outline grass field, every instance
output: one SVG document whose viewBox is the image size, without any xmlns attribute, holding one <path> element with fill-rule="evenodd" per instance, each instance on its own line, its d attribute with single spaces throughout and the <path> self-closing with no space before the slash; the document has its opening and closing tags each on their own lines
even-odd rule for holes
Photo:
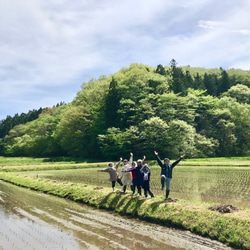
<svg viewBox="0 0 250 250">
<path fill-rule="evenodd" d="M 181 164 L 174 169 L 171 196 L 180 199 L 194 200 L 232 204 L 238 206 L 250 207 L 250 167 L 226 167 L 222 166 L 216 167 L 185 166 Z M 18 172 L 19 175 L 34 177 L 38 175 L 40 179 L 48 179 L 60 182 L 64 182 L 81 183 L 95 185 L 99 187 L 111 187 L 108 174 L 97 172 L 97 168 L 72 169 L 62 170 L 32 171 Z M 164 191 L 160 190 L 160 167 L 156 166 L 152 166 L 151 169 L 152 172 L 151 177 L 151 189 L 155 195 L 164 195 Z M 117 189 L 121 189 L 117 183 Z M 16 175 L 18 173 L 14 172 L 12 174 Z"/>
<path fill-rule="evenodd" d="M 182 228 L 204 236 L 209 236 L 209 237 L 242 249 L 250 249 L 250 161 L 249 157 L 241 158 L 187 159 L 181 162 L 174 170 L 173 175 L 172 188 L 170 197 L 179 199 L 177 203 L 168 204 L 164 203 L 164 191 L 160 191 L 160 167 L 156 165 L 156 161 L 150 161 L 151 171 L 151 188 L 156 196 L 154 199 L 145 199 L 129 195 L 119 195 L 111 192 L 111 184 L 107 173 L 97 172 L 97 169 L 106 167 L 108 163 L 86 163 L 74 161 L 63 161 L 40 158 L 36 159 L 32 158 L 8 158 L 0 157 L 0 179 L 7 181 L 11 183 L 62 197 L 89 204 L 100 208 L 104 208 L 115 211 L 122 214 L 127 214 L 164 225 Z M 237 212 L 230 214 L 221 215 L 217 212 L 208 211 L 208 207 L 217 203 L 222 204 L 231 204 L 241 209 Z"/>
<path fill-rule="evenodd" d="M 34 166 L 43 165 L 49 165 L 53 164 L 54 165 L 71 164 L 92 163 L 96 163 L 96 161 L 89 159 L 76 159 L 68 157 L 61 157 L 43 158 L 21 157 L 6 157 L 0 156 L 0 166 L 29 166 L 36 165 Z M 209 158 L 186 159 L 182 160 L 182 165 L 196 165 L 194 166 L 203 165 L 201 166 L 208 165 L 213 165 L 218 166 L 220 165 L 227 166 L 231 165 L 236 166 L 250 166 L 250 156 L 248 157 L 231 157 Z M 149 163 L 156 162 L 155 160 L 150 160 Z"/>
<path fill-rule="evenodd" d="M 89 159 L 76 159 L 69 157 L 59 157 L 43 158 L 23 157 L 6 157 L 0 156 L 0 166 L 18 166 L 43 165 L 48 165 L 55 164 L 59 165 L 64 164 L 69 164 L 88 163 L 96 163 L 96 161 Z"/>
<path fill-rule="evenodd" d="M 250 207 L 250 157 L 233 157 L 229 158 L 216 158 L 194 159 L 186 159 L 180 162 L 178 166 L 174 168 L 171 194 L 170 196 L 180 199 L 196 200 L 210 202 L 228 203 L 240 206 Z M 0 171 L 12 172 L 17 175 L 16 170 L 21 175 L 34 177 L 38 176 L 43 179 L 48 179 L 60 182 L 67 182 L 91 184 L 100 187 L 110 187 L 111 184 L 107 173 L 98 173 L 96 169 L 106 167 L 108 163 L 87 163 L 74 161 L 68 158 L 65 162 L 63 158 L 50 159 L 48 158 L 28 158 L 24 157 L 20 158 L 16 157 L 12 158 L 0 157 Z M 155 195 L 164 195 L 164 191 L 160 190 L 160 167 L 156 165 L 156 161 L 149 161 L 151 168 L 151 188 Z M 118 190 L 121 187 L 117 186 Z"/>
</svg>

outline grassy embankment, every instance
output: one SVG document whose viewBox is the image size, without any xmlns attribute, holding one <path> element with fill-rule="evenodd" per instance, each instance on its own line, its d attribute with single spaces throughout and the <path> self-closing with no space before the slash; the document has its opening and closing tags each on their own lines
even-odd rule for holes
<svg viewBox="0 0 250 250">
<path fill-rule="evenodd" d="M 27 171 L 50 170 L 55 170 L 72 169 L 76 169 L 91 168 L 95 167 L 102 168 L 108 165 L 104 162 L 97 163 L 90 160 L 80 160 L 69 158 L 64 157 L 52 158 L 43 158 L 21 157 L 4 157 L 0 156 L 0 171 L 10 172 L 23 171 Z"/>
<path fill-rule="evenodd" d="M 75 169 L 98 167 L 107 167 L 107 162 L 101 162 L 97 163 L 92 160 L 76 159 L 65 157 L 43 158 L 21 157 L 6 157 L 0 156 L 0 170 L 7 172 L 26 171 L 49 170 Z M 208 158 L 188 159 L 182 160 L 181 164 L 184 166 L 250 166 L 250 157 L 223 157 L 219 158 Z M 150 160 L 148 165 L 152 165 L 157 164 L 155 160 Z"/>
<path fill-rule="evenodd" d="M 110 189 L 104 188 L 100 189 L 92 185 L 79 183 L 66 182 L 51 180 L 44 178 L 38 178 L 8 173 L 0 171 L 0 179 L 4 180 L 16 185 L 41 191 L 50 194 L 80 202 L 94 206 L 98 208 L 103 208 L 142 219 L 168 226 L 184 229 L 203 236 L 218 240 L 231 246 L 243 249 L 250 249 L 250 210 L 245 208 L 230 214 L 222 214 L 208 210 L 212 203 L 206 203 L 195 201 L 191 201 L 181 200 L 175 203 L 167 203 L 163 202 L 163 198 L 159 196 L 153 199 L 146 199 L 113 193 L 110 193 Z"/>
</svg>

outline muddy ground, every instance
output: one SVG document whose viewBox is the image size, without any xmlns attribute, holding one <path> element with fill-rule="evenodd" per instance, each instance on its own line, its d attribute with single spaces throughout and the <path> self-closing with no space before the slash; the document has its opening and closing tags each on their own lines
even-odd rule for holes
<svg viewBox="0 0 250 250">
<path fill-rule="evenodd" d="M 197 236 L 187 231 L 175 230 L 144 222 L 124 217 L 108 212 L 79 204 L 59 198 L 17 187 L 0 181 L 0 249 L 12 250 L 21 249 L 81 249 L 231 249 L 221 243 Z"/>
</svg>

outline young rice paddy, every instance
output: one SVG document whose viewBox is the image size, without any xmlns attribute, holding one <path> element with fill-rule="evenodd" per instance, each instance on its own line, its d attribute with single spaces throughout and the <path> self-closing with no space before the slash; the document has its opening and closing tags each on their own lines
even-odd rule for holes
<svg viewBox="0 0 250 250">
<path fill-rule="evenodd" d="M 250 207 L 250 167 L 237 167 L 231 166 L 227 167 L 223 166 L 185 166 L 180 164 L 174 168 L 170 197 L 181 199 L 194 200 L 210 202 L 215 202 L 227 204 L 232 204 L 237 206 Z M 49 179 L 60 182 L 64 182 L 81 183 L 95 185 L 98 187 L 111 187 L 108 174 L 97 172 L 97 168 L 87 168 L 83 169 L 52 170 L 44 171 L 36 171 L 13 173 L 11 174 L 16 174 L 28 176 L 37 176 L 44 179 Z M 156 166 L 151 166 L 151 189 L 155 195 L 164 195 L 164 191 L 161 190 L 160 177 L 160 167 Z M 120 189 L 120 187 L 117 183 L 115 188 Z"/>
</svg>

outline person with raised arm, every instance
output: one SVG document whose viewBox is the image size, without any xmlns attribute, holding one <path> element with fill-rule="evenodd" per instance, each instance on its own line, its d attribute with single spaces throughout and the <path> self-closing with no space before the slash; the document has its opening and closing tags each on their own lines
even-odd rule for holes
<svg viewBox="0 0 250 250">
<path fill-rule="evenodd" d="M 123 192 L 126 193 L 127 184 L 129 184 L 130 187 L 133 192 L 132 181 L 132 174 L 130 172 L 126 172 L 125 170 L 130 169 L 132 165 L 133 155 L 132 156 L 130 152 L 130 157 L 129 161 L 126 159 L 123 160 L 124 166 L 122 167 L 121 174 L 121 179 L 123 182 Z"/>
<path fill-rule="evenodd" d="M 96 171 L 101 172 L 108 172 L 110 176 L 110 180 L 112 183 L 112 188 L 114 192 L 115 184 L 117 182 L 121 185 L 119 186 L 123 186 L 123 184 L 119 176 L 118 172 L 118 168 L 121 162 L 122 162 L 122 158 L 120 156 L 120 161 L 116 163 L 115 167 L 113 162 L 109 162 L 108 164 L 108 168 L 103 169 L 99 170 Z"/>
<path fill-rule="evenodd" d="M 143 166 L 142 164 L 143 162 L 146 158 L 144 155 L 143 160 L 139 159 L 138 158 L 137 163 L 132 161 L 132 167 L 129 169 L 123 171 L 126 172 L 132 172 L 132 181 L 133 185 L 132 189 L 133 195 L 135 192 L 135 187 L 137 187 L 138 193 L 140 196 L 141 194 L 142 185 L 143 177 L 143 173 L 140 171 Z M 133 153 L 131 153 L 132 158 L 133 157 Z"/>
<path fill-rule="evenodd" d="M 158 152 L 154 151 L 155 156 L 156 154 L 158 164 L 161 168 L 161 180 L 162 188 L 160 189 L 164 190 L 164 186 L 166 183 L 166 199 L 168 199 L 171 187 L 172 176 L 173 168 L 183 159 L 185 155 L 180 156 L 178 160 L 177 160 L 171 164 L 170 165 L 170 161 L 168 158 L 164 158 L 163 163 L 158 154 Z"/>
</svg>

